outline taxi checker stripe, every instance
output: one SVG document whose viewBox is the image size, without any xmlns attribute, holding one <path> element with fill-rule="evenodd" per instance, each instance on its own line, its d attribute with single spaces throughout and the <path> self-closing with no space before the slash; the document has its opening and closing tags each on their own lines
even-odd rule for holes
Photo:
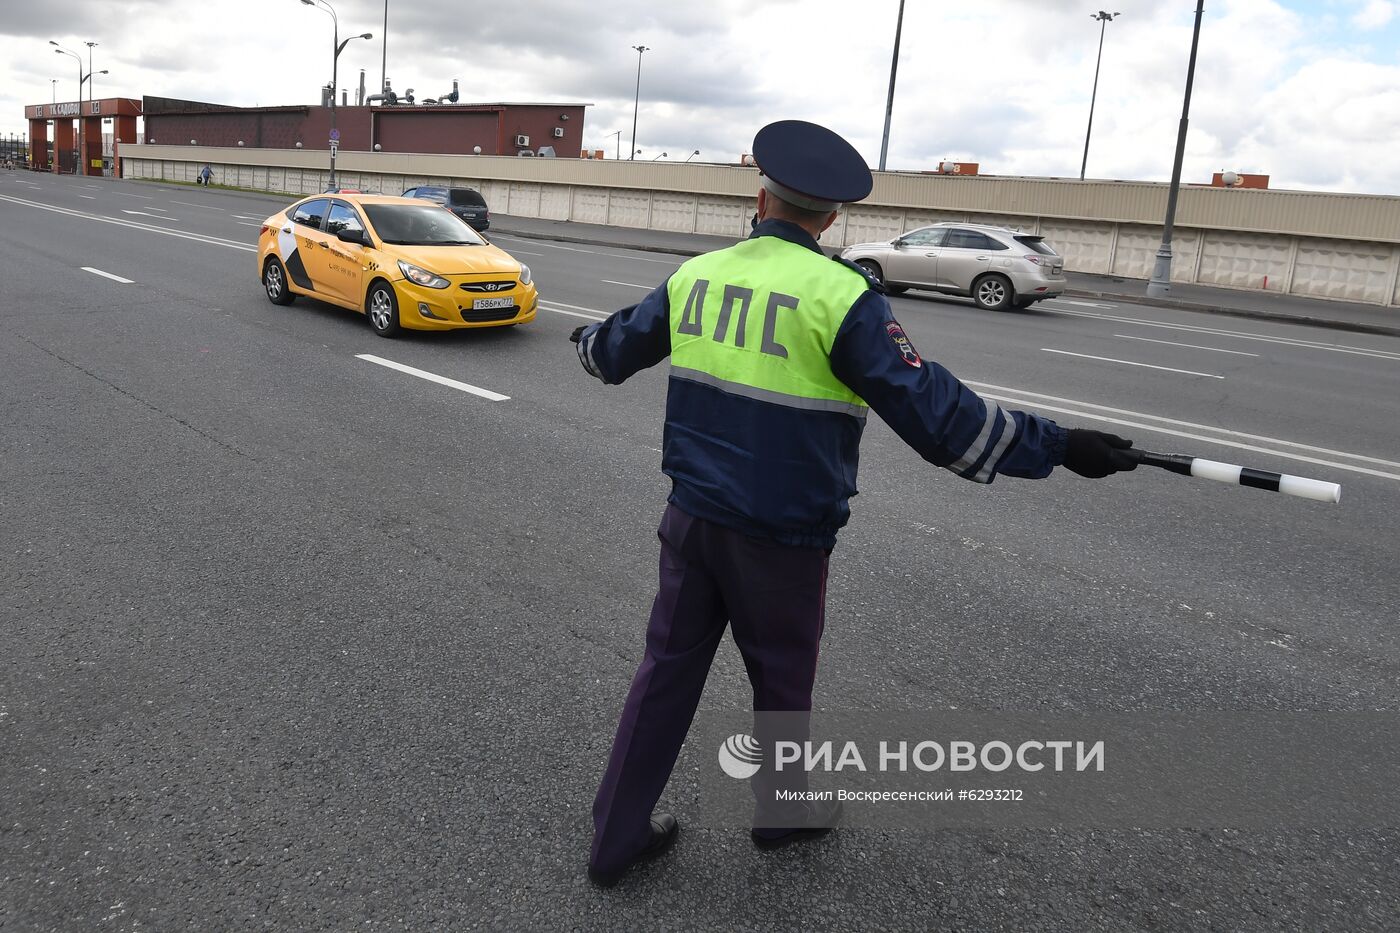
<svg viewBox="0 0 1400 933">
<path fill-rule="evenodd" d="M 797 409 L 840 413 L 849 415 L 864 421 L 868 411 L 867 407 L 834 400 L 802 397 L 729 381 L 705 372 L 672 365 L 671 377 L 711 386 L 735 395 Z"/>
</svg>

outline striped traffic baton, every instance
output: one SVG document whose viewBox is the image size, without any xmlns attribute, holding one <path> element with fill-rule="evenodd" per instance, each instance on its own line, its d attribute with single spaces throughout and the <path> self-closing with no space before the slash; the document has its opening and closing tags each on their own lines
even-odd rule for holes
<svg viewBox="0 0 1400 933">
<path fill-rule="evenodd" d="M 1122 452 L 1141 464 L 1158 467 L 1180 474 L 1227 483 L 1279 492 L 1287 495 L 1327 502 L 1340 502 L 1341 485 L 1314 479 L 1261 470 L 1179 454 L 1163 454 L 1132 448 Z"/>
</svg>

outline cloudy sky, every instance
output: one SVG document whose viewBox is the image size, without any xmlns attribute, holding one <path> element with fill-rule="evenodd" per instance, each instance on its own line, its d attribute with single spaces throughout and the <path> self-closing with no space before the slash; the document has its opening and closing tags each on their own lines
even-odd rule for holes
<svg viewBox="0 0 1400 933">
<path fill-rule="evenodd" d="M 851 139 L 874 166 L 878 159 L 898 0 L 388 0 L 387 74 L 396 90 L 437 96 L 459 79 L 463 101 L 579 101 L 589 103 L 584 134 L 589 148 L 629 149 L 638 54 L 630 47 L 644 43 L 637 145 L 647 159 L 666 151 L 673 160 L 700 149 L 699 161 L 735 161 L 764 122 L 799 117 L 829 125 Z M 1400 0 L 1207 0 L 1183 178 L 1198 182 L 1223 169 L 1270 174 L 1276 187 L 1400 194 Z M 907 0 L 889 156 L 891 169 L 929 169 L 945 158 L 980 162 L 985 173 L 1078 176 L 1099 34 L 1094 4 L 1072 0 Z M 161 95 L 240 105 L 314 103 L 329 76 L 330 16 L 293 0 L 0 0 L 0 132 L 24 132 L 23 105 L 48 101 L 76 99 L 77 63 L 51 49 L 49 38 L 86 54 L 83 42 L 94 41 L 98 96 Z M 1114 0 L 1105 46 L 1089 165 L 1090 177 L 1162 180 L 1169 178 L 1190 42 L 1194 0 Z M 354 87 L 362 67 L 378 85 L 385 0 L 334 0 L 344 34 L 371 31 L 373 41 L 353 41 L 341 58 L 341 87 Z"/>
</svg>

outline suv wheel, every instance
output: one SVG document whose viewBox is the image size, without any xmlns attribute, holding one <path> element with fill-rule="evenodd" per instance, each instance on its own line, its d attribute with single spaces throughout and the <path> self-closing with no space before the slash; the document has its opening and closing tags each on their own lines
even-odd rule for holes
<svg viewBox="0 0 1400 933">
<path fill-rule="evenodd" d="M 1004 311 L 1011 307 L 1014 299 L 1014 291 L 1009 279 L 997 274 L 989 274 L 978 279 L 973 283 L 972 296 L 977 306 L 985 310 Z"/>
</svg>

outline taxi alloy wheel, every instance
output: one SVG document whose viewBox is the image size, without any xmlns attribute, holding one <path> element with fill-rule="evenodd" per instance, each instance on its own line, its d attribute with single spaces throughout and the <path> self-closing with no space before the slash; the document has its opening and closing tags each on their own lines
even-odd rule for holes
<svg viewBox="0 0 1400 933">
<path fill-rule="evenodd" d="M 269 258 L 265 266 L 263 277 L 263 282 L 268 299 L 275 305 L 286 305 L 291 304 L 295 297 L 288 287 L 286 269 L 276 256 Z"/>
<path fill-rule="evenodd" d="M 1008 280 L 999 275 L 987 275 L 980 279 L 974 284 L 973 291 L 974 300 L 978 307 L 988 310 L 999 311 L 1007 310 L 1011 307 L 1014 295 L 1013 290 Z"/>
<path fill-rule="evenodd" d="M 372 286 L 367 297 L 366 311 L 371 325 L 376 334 L 383 337 L 394 337 L 400 330 L 399 317 L 396 297 L 391 286 L 381 281 Z"/>
</svg>

